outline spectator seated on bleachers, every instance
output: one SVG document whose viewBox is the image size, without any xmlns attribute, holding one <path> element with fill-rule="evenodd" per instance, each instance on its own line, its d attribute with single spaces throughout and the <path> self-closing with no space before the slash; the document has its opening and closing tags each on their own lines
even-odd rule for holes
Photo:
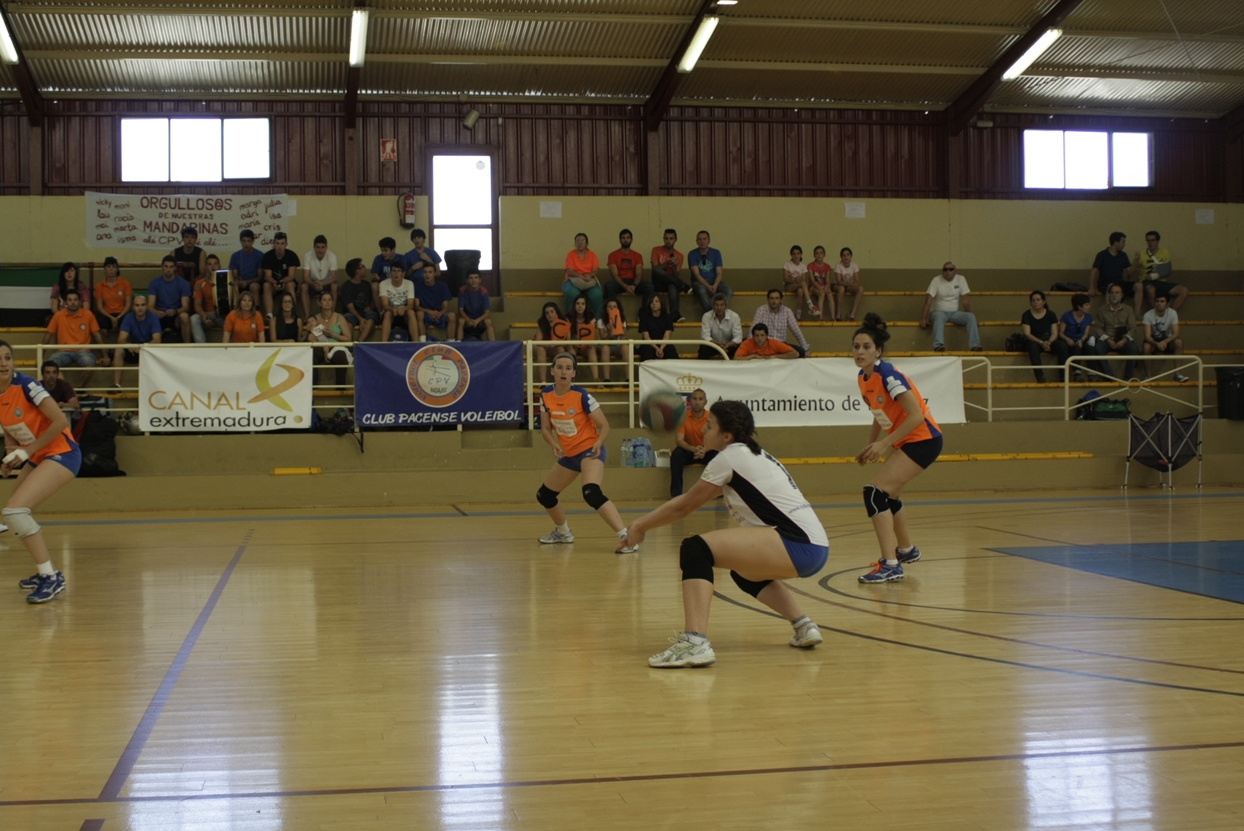
<svg viewBox="0 0 1244 831">
<path fill-rule="evenodd" d="M 795 347 L 798 358 L 806 357 L 811 347 L 802 332 L 794 313 L 782 303 L 783 293 L 781 289 L 775 288 L 768 291 L 766 303 L 757 308 L 752 317 L 752 324 L 764 323 L 770 340 L 786 342 L 788 332 L 793 333 L 798 343 Z"/>
<path fill-rule="evenodd" d="M 563 341 L 569 339 L 571 328 L 569 323 L 556 303 L 546 302 L 542 308 L 541 316 L 537 321 L 538 341 Z M 554 353 L 561 351 L 558 347 L 534 346 L 533 361 L 538 365 L 547 364 L 550 351 Z M 545 374 L 551 376 L 550 370 L 546 367 Z"/>
<path fill-rule="evenodd" d="M 90 311 L 80 307 L 80 297 L 77 290 L 70 288 L 63 294 L 65 308 L 54 314 L 47 327 L 44 343 L 68 347 L 52 353 L 48 360 L 60 367 L 72 366 L 85 368 L 79 384 L 84 387 L 88 385 L 92 374 L 91 370 L 98 361 L 93 351 L 84 347 L 92 342 L 102 344 L 102 338 L 97 321 Z M 103 366 L 108 366 L 110 362 L 106 355 L 98 360 Z"/>
<path fill-rule="evenodd" d="M 1043 354 L 1051 356 L 1059 366 L 1064 365 L 1069 355 L 1068 344 L 1060 337 L 1060 327 L 1055 313 L 1047 308 L 1045 292 L 1035 289 L 1030 295 L 1030 309 L 1024 312 L 1021 319 L 1021 327 L 1027 342 L 1026 345 L 1031 364 L 1035 367 L 1034 372 L 1037 383 L 1045 383 L 1045 372 L 1040 368 Z M 1062 381 L 1062 370 L 1056 373 L 1056 380 Z"/>
<path fill-rule="evenodd" d="M 262 297 L 262 266 L 264 254 L 254 248 L 255 234 L 250 228 L 241 230 L 239 236 L 242 248 L 231 255 L 229 266 L 232 281 L 235 292 L 252 294 L 257 309 Z"/>
<path fill-rule="evenodd" d="M 957 272 L 957 266 L 952 262 L 946 262 L 939 276 L 933 278 L 927 290 L 920 323 L 922 329 L 933 327 L 933 351 L 940 352 L 945 351 L 944 338 L 945 323 L 949 322 L 967 328 L 970 351 L 982 351 L 976 316 L 971 311 L 970 301 L 966 298 L 970 291 L 966 278 Z"/>
<path fill-rule="evenodd" d="M 1146 300 L 1152 307 L 1156 296 L 1166 296 L 1171 309 L 1178 311 L 1188 296 L 1188 288 L 1177 283 L 1173 278 L 1173 269 L 1170 252 L 1166 249 L 1160 247 L 1160 234 L 1156 231 L 1151 231 L 1146 234 L 1146 248 L 1136 255 L 1134 264 L 1142 280 Z"/>
<path fill-rule="evenodd" d="M 104 280 L 96 286 L 94 314 L 101 331 L 116 332 L 122 319 L 129 312 L 132 305 L 133 290 L 129 281 L 120 277 L 118 259 L 110 256 L 104 259 Z"/>
<path fill-rule="evenodd" d="M 1090 333 L 1095 339 L 1095 354 L 1102 356 L 1113 353 L 1123 355 L 1133 359 L 1126 361 L 1123 376 L 1124 380 L 1133 377 L 1136 363 L 1133 357 L 1139 354 L 1139 349 L 1134 339 L 1133 332 L 1137 324 L 1137 319 L 1132 307 L 1123 305 L 1124 286 L 1116 284 L 1107 288 L 1107 303 L 1099 307 Z"/>
<path fill-rule="evenodd" d="M 1154 308 L 1146 312 L 1143 318 L 1144 336 L 1143 351 L 1144 355 L 1183 355 L 1183 350 L 1178 313 L 1168 307 L 1168 298 L 1163 295 L 1156 295 Z M 1147 376 L 1151 378 L 1166 370 L 1159 363 L 1155 374 L 1155 362 L 1146 361 Z M 1189 379 L 1178 372 L 1173 375 L 1175 381 L 1185 381 Z"/>
<path fill-rule="evenodd" d="M 804 304 L 812 315 L 820 315 L 822 310 L 813 303 L 809 282 L 809 269 L 807 264 L 803 263 L 803 252 L 801 246 L 795 245 L 790 250 L 790 258 L 783 266 L 783 280 L 786 291 L 796 293 L 796 318 L 801 319 Z"/>
<path fill-rule="evenodd" d="M 725 294 L 728 301 L 732 298 L 733 292 L 730 286 L 724 282 L 724 271 L 723 260 L 720 250 L 710 247 L 710 236 L 706 230 L 697 233 L 697 248 L 692 250 L 687 257 L 687 264 L 691 274 L 691 284 L 700 303 L 702 314 L 712 310 L 712 297 L 719 293 Z"/>
<path fill-rule="evenodd" d="M 452 295 L 448 285 L 436 279 L 437 267 L 433 264 L 424 262 L 419 272 L 411 275 L 418 280 L 414 288 L 417 313 L 425 336 L 433 328 L 445 330 L 446 339 L 457 337 L 457 315 L 449 309 Z"/>
<path fill-rule="evenodd" d="M 407 271 L 405 265 L 404 258 L 396 253 L 396 241 L 391 237 L 383 237 L 378 243 L 381 253 L 373 259 L 371 270 L 374 283 L 381 284 L 390 279 L 392 266 L 396 263 L 402 265 L 404 275 Z"/>
<path fill-rule="evenodd" d="M 670 486 L 671 499 L 681 496 L 683 491 L 683 476 L 685 467 L 689 465 L 707 465 L 717 455 L 717 451 L 705 447 L 703 433 L 708 420 L 707 396 L 703 389 L 696 389 L 689 398 L 689 405 L 684 423 L 676 430 L 676 445 L 672 450 L 670 458 L 671 481 Z"/>
<path fill-rule="evenodd" d="M 143 345 L 151 343 L 158 344 L 162 339 L 162 329 L 159 321 L 149 309 L 148 297 L 137 295 L 133 298 L 133 308 L 121 322 L 117 345 L 113 358 L 113 387 L 121 388 L 122 366 L 138 366 L 142 350 L 127 348 L 127 344 Z M 134 373 L 131 386 L 138 387 L 138 377 Z M 253 310 L 253 296 L 244 294 L 250 304 Z M 228 341 L 228 329 L 224 340 Z M 231 318 L 237 313 L 231 313 Z"/>
<path fill-rule="evenodd" d="M 66 307 L 65 293 L 71 289 L 78 292 L 80 308 L 88 310 L 92 308 L 90 287 L 78 278 L 78 270 L 75 264 L 71 262 L 66 262 L 61 267 L 57 282 L 51 290 L 51 304 L 50 313 L 53 315 Z"/>
<path fill-rule="evenodd" d="M 592 315 L 586 296 L 580 295 L 575 300 L 568 314 L 571 329 L 570 338 L 574 340 L 588 340 L 595 341 L 597 337 L 597 319 Z M 597 366 L 597 347 L 593 344 L 573 347 L 571 351 L 575 353 L 581 363 L 587 363 L 590 367 L 593 380 L 600 380 L 599 366 Z"/>
<path fill-rule="evenodd" d="M 319 296 L 328 291 L 333 297 L 333 308 L 335 308 L 338 289 L 338 261 L 336 255 L 328 249 L 327 237 L 318 234 L 313 240 L 313 249 L 305 253 L 303 259 L 303 269 L 304 277 L 301 286 L 301 297 L 304 312 L 309 316 L 319 308 Z"/>
<path fill-rule="evenodd" d="M 775 338 L 769 337 L 769 327 L 763 322 L 753 324 L 751 331 L 751 337 L 743 341 L 734 355 L 734 361 L 779 359 L 781 360 L 796 359 L 799 355 L 795 348 Z"/>
<path fill-rule="evenodd" d="M 290 293 L 284 293 L 279 295 L 278 307 L 274 315 L 269 321 L 269 337 L 268 342 L 277 343 L 297 343 L 304 339 L 303 321 L 298 317 L 294 295 Z"/>
<path fill-rule="evenodd" d="M 274 234 L 274 248 L 264 254 L 261 269 L 263 277 L 264 308 L 267 315 L 270 319 L 282 294 L 292 294 L 297 291 L 297 274 L 302 262 L 297 254 L 288 249 L 288 238 L 285 232 L 279 231 Z"/>
<path fill-rule="evenodd" d="M 378 284 L 379 300 L 382 313 L 381 327 L 382 341 L 388 342 L 394 327 L 405 328 L 411 340 L 421 340 L 413 283 L 405 279 L 404 264 L 399 258 L 388 264 L 388 278 Z"/>
<path fill-rule="evenodd" d="M 365 263 L 360 257 L 348 261 L 346 268 L 348 278 L 338 289 L 339 302 L 347 320 L 356 331 L 357 341 L 367 341 L 381 319 L 376 307 L 376 302 L 373 296 L 372 285 L 366 278 L 369 272 Z"/>
<path fill-rule="evenodd" d="M 432 264 L 438 277 L 441 271 L 440 266 L 443 261 L 441 254 L 426 245 L 427 234 L 422 228 L 416 228 L 411 231 L 410 239 L 414 247 L 404 255 L 403 262 L 407 274 L 413 277 L 422 273 L 423 267 L 427 264 Z"/>
<path fill-rule="evenodd" d="M 840 261 L 835 265 L 833 270 L 835 275 L 834 290 L 836 297 L 836 315 L 834 319 L 840 321 L 844 320 L 855 321 L 862 298 L 865 294 L 860 277 L 860 267 L 853 262 L 853 253 L 851 249 L 844 247 L 840 252 Z M 844 302 L 844 295 L 850 295 L 854 298 L 849 316 L 845 311 Z"/>
<path fill-rule="evenodd" d="M 814 248 L 814 260 L 807 264 L 809 296 L 816 298 L 812 304 L 820 310 L 820 320 L 828 319 L 832 321 L 836 319 L 836 310 L 833 285 L 833 267 L 825 261 L 826 249 L 819 245 Z"/>
<path fill-rule="evenodd" d="M 1126 244 L 1126 235 L 1117 231 L 1110 234 L 1108 247 L 1097 254 L 1090 272 L 1089 285 L 1089 293 L 1092 297 L 1098 294 L 1108 295 L 1109 287 L 1116 284 L 1133 297 L 1133 306 L 1136 317 L 1140 317 L 1144 293 L 1141 281 L 1136 279 L 1138 268 L 1124 252 Z"/>
<path fill-rule="evenodd" d="M 665 310 L 665 297 L 660 294 L 655 294 L 650 298 L 648 306 L 640 310 L 638 328 L 642 342 L 638 347 L 639 361 L 659 359 L 677 359 L 679 355 L 675 346 L 663 342 L 672 339 L 675 323 L 674 317 Z"/>
<path fill-rule="evenodd" d="M 173 331 L 179 336 L 182 343 L 190 342 L 190 307 L 191 285 L 176 273 L 176 261 L 171 255 L 166 255 L 161 262 L 161 275 L 152 280 L 148 286 L 149 312 L 153 313 L 165 331 Z"/>
<path fill-rule="evenodd" d="M 627 322 L 624 311 L 617 299 L 606 301 L 605 316 L 598 321 L 598 338 L 603 342 L 599 349 L 601 360 L 605 365 L 603 376 L 607 380 L 612 380 L 612 369 L 608 366 L 615 353 L 624 365 L 630 361 L 630 344 L 627 334 Z M 626 367 L 623 366 L 623 378 L 626 379 Z"/>
<path fill-rule="evenodd" d="M 44 387 L 61 410 L 67 413 L 79 412 L 81 408 L 75 389 L 62 375 L 58 366 L 53 362 L 47 359 L 41 367 L 41 380 Z"/>
<path fill-rule="evenodd" d="M 607 259 L 607 266 L 611 276 L 604 288 L 604 296 L 606 301 L 614 299 L 622 295 L 640 296 L 640 308 L 646 307 L 648 299 L 655 291 L 653 283 L 643 279 L 643 271 L 644 265 L 642 255 L 632 249 L 633 235 L 629 229 L 623 229 L 619 235 L 620 248 L 610 253 Z"/>
<path fill-rule="evenodd" d="M 194 226 L 185 226 L 181 232 L 183 244 L 169 254 L 175 258 L 177 273 L 193 287 L 199 278 L 204 276 L 206 269 L 206 252 L 197 245 L 198 233 Z"/>
<path fill-rule="evenodd" d="M 222 341 L 226 343 L 264 343 L 266 339 L 266 328 L 262 317 L 257 310 L 257 303 L 253 294 L 249 292 L 238 294 L 237 307 L 226 316 L 223 327 L 224 331 Z"/>
<path fill-rule="evenodd" d="M 218 312 L 217 299 L 216 274 L 220 267 L 219 259 L 215 254 L 206 256 L 206 272 L 192 287 L 192 314 L 190 320 L 192 336 L 195 343 L 206 343 L 206 330 L 223 327 L 223 320 Z"/>
<path fill-rule="evenodd" d="M 741 320 L 738 314 L 728 308 L 728 301 L 724 294 L 720 293 L 714 296 L 712 310 L 704 314 L 701 320 L 701 340 L 710 341 L 725 350 L 728 359 L 732 359 L 743 339 Z M 699 359 L 721 359 L 721 353 L 707 345 L 700 345 L 698 353 Z"/>
<path fill-rule="evenodd" d="M 458 302 L 458 327 L 457 336 L 458 340 L 470 339 L 492 341 L 496 340 L 495 330 L 491 315 L 491 303 L 487 288 L 482 285 L 481 275 L 476 271 L 471 271 L 467 276 L 465 285 L 460 288 Z"/>
<path fill-rule="evenodd" d="M 319 306 L 318 313 L 308 318 L 305 325 L 306 336 L 309 341 L 325 345 L 317 350 L 317 364 L 333 364 L 334 384 L 340 388 L 346 385 L 346 368 L 352 361 L 352 355 L 346 347 L 337 344 L 350 343 L 354 337 L 350 322 L 335 310 L 333 298 L 331 292 L 322 292 L 317 299 Z"/>
<path fill-rule="evenodd" d="M 588 236 L 580 232 L 574 239 L 575 248 L 566 255 L 564 263 L 564 276 L 562 286 L 566 309 L 572 309 L 575 298 L 581 295 L 586 295 L 595 317 L 600 317 L 603 310 L 603 293 L 598 276 L 599 262 L 597 255 L 588 248 Z"/>
<path fill-rule="evenodd" d="M 668 228 L 663 231 L 663 245 L 654 247 L 650 257 L 653 279 L 654 290 L 667 296 L 668 302 L 665 306 L 676 322 L 683 319 L 680 310 L 680 294 L 691 290 L 691 286 L 681 276 L 685 258 L 675 247 L 677 236 L 675 229 Z M 645 300 L 640 309 L 648 308 L 648 304 Z"/>
<path fill-rule="evenodd" d="M 1078 293 L 1071 298 L 1071 309 L 1062 315 L 1059 325 L 1060 336 L 1066 345 L 1069 356 L 1086 356 L 1096 354 L 1090 341 L 1093 317 L 1090 311 L 1091 302 L 1088 294 Z M 1077 368 L 1074 373 L 1078 381 L 1081 376 L 1081 370 Z"/>
</svg>

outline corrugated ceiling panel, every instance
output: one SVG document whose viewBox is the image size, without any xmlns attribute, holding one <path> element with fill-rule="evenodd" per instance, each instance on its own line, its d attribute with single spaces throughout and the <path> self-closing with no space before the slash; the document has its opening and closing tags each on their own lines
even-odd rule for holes
<svg viewBox="0 0 1244 831">
<path fill-rule="evenodd" d="M 1244 70 L 1244 44 L 1235 43 L 1138 39 L 1083 37 L 1062 37 L 1041 58 L 1038 65 L 1045 67 L 1115 67 L 1169 69 L 1188 71 L 1193 67 L 1202 70 Z"/>
<path fill-rule="evenodd" d="M 729 60 L 954 66 L 965 67 L 988 67 L 1014 41 L 1015 37 L 991 35 L 905 32 L 807 28 L 793 24 L 789 27 L 763 27 L 723 26 L 718 29 L 702 57 L 709 60 Z"/>
<path fill-rule="evenodd" d="M 1025 77 L 1001 87 L 991 100 L 994 106 L 1017 106 L 1050 107 L 1161 111 L 1166 110 L 1196 112 L 1226 112 L 1244 97 L 1244 85 L 1173 82 L 1147 82 L 1131 80 Z"/>
<path fill-rule="evenodd" d="M 815 0 L 763 0 L 759 2 L 744 2 L 724 12 L 730 16 L 856 20 L 925 23 L 1026 26 L 1038 20 L 1050 5 L 1049 0 L 960 0 L 956 2 L 929 2 L 925 0 Z"/>
<path fill-rule="evenodd" d="M 1244 4 L 1236 0 L 1175 0 L 1136 2 L 1121 2 L 1117 0 L 1086 0 L 1064 23 L 1065 28 L 1123 31 L 1149 31 L 1172 32 L 1172 20 L 1180 32 L 1187 35 L 1209 33 L 1244 34 Z"/>
<path fill-rule="evenodd" d="M 415 0 L 377 0 L 370 4 L 373 8 L 416 11 L 421 13 L 434 12 L 468 12 L 475 13 L 498 12 L 555 12 L 572 13 L 693 15 L 700 5 L 699 0 L 433 0 L 429 2 L 419 2 Z"/>
<path fill-rule="evenodd" d="M 951 101 L 975 79 L 970 75 L 905 74 L 887 73 L 755 71 L 700 69 L 689 75 L 675 94 L 678 99 L 713 99 L 765 101 L 784 101 L 816 103 L 855 102 L 878 104 L 925 105 L 940 108 Z"/>
<path fill-rule="evenodd" d="M 533 96 L 632 99 L 641 102 L 647 98 L 660 76 L 661 68 L 642 68 L 583 66 L 557 67 L 522 65 L 458 65 L 369 63 L 363 69 L 360 92 L 366 95 L 435 96 L 456 95 L 507 96 Z"/>
<path fill-rule="evenodd" d="M 117 93 L 185 93 L 261 94 L 281 90 L 294 94 L 345 94 L 347 64 L 323 64 L 298 62 L 143 60 L 91 61 L 40 60 L 31 62 L 32 71 L 45 94 L 88 92 Z"/>
<path fill-rule="evenodd" d="M 667 58 L 672 54 L 685 30 L 683 26 L 578 22 L 427 18 L 406 19 L 376 18 L 370 23 L 368 37 L 370 51 L 383 54 L 388 53 L 494 54 L 548 56 L 594 56 Z"/>
<path fill-rule="evenodd" d="M 221 14 L 182 15 L 134 14 L 84 14 L 80 15 L 18 14 L 13 16 L 16 33 L 25 50 L 37 50 L 166 47 L 247 49 L 251 48 L 275 51 L 324 51 L 341 52 L 348 49 L 349 19 L 344 17 L 298 16 L 229 15 L 227 11 Z"/>
<path fill-rule="evenodd" d="M 11 73 L 10 66 L 0 63 L 0 91 L 7 92 L 17 90 L 16 83 Z"/>
</svg>

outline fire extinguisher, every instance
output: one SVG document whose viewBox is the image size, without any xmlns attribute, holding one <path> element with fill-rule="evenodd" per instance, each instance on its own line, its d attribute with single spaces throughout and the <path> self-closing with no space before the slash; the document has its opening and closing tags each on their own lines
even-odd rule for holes
<svg viewBox="0 0 1244 831">
<path fill-rule="evenodd" d="M 414 228 L 416 224 L 416 196 L 412 193 L 408 192 L 398 196 L 398 206 L 399 220 L 402 227 L 409 229 Z"/>
</svg>

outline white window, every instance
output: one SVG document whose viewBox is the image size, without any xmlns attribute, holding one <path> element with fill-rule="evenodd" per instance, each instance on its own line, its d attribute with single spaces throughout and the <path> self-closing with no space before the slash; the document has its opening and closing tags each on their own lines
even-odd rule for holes
<svg viewBox="0 0 1244 831">
<path fill-rule="evenodd" d="M 432 244 L 442 255 L 449 250 L 478 250 L 480 254 L 479 270 L 486 272 L 494 269 L 493 235 L 495 215 L 494 206 L 495 202 L 493 160 L 489 155 L 434 155 L 431 161 L 432 184 L 431 197 Z"/>
<path fill-rule="evenodd" d="M 1152 183 L 1152 141 L 1149 133 L 1137 133 L 1085 131 L 1026 130 L 1023 137 L 1024 151 L 1024 187 L 1034 189 L 1060 189 L 1101 190 L 1124 187 L 1150 187 Z"/>
<path fill-rule="evenodd" d="M 127 118 L 121 120 L 121 179 L 125 182 L 218 182 L 231 179 L 268 179 L 271 173 L 270 120 L 265 118 L 244 119 L 197 117 L 181 118 Z"/>
</svg>

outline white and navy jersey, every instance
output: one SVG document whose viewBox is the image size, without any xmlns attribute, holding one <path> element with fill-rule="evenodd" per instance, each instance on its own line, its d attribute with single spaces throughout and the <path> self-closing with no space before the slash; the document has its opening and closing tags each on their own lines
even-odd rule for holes
<svg viewBox="0 0 1244 831">
<path fill-rule="evenodd" d="M 793 541 L 828 546 L 828 540 L 823 527 L 812 508 L 787 471 L 776 459 L 766 452 L 756 455 L 743 443 L 733 443 L 716 455 L 706 468 L 701 479 L 722 487 L 728 508 L 739 524 L 774 528 L 782 537 Z"/>
</svg>

